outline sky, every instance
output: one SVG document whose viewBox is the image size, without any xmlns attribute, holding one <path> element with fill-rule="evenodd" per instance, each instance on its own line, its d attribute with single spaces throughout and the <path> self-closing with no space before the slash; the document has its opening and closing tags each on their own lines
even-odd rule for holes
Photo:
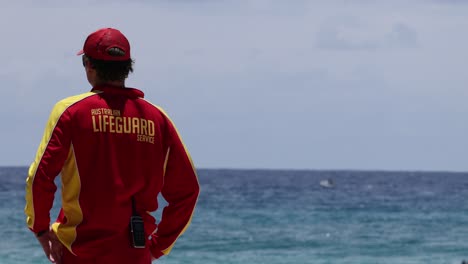
<svg viewBox="0 0 468 264">
<path fill-rule="evenodd" d="M 147 99 L 165 109 L 177 126 L 198 168 L 377 170 L 468 171 L 468 7 L 468 1 L 443 0 L 387 1 L 228 0 L 102 1 L 82 0 L 8 1 L 0 0 L 0 59 L 2 91 L 0 142 L 0 166 L 28 166 L 33 160 L 48 117 L 54 103 L 63 98 L 90 90 L 77 51 L 81 49 L 88 34 L 102 27 L 119 28 L 130 40 L 136 70 L 127 81 L 127 86 L 142 89 Z"/>
</svg>

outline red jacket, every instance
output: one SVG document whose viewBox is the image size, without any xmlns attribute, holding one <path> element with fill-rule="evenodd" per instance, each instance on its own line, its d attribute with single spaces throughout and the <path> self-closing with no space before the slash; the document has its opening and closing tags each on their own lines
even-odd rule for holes
<svg viewBox="0 0 468 264">
<path fill-rule="evenodd" d="M 153 256 L 157 258 L 170 252 L 177 238 L 185 231 L 191 220 L 199 192 L 199 186 L 194 165 L 174 125 L 163 110 L 143 99 L 143 92 L 130 88 L 104 87 L 96 87 L 90 92 L 67 98 L 57 103 L 51 114 L 35 159 L 29 169 L 26 191 L 26 211 L 28 227 L 35 233 L 49 229 L 50 213 L 56 189 L 54 179 L 60 172 L 62 185 L 62 207 L 57 220 L 52 226 L 61 242 L 75 255 L 91 257 L 110 244 L 113 239 L 122 236 L 124 232 L 128 232 L 129 220 L 132 214 L 132 197 L 134 198 L 137 212 L 144 218 L 146 234 L 152 238 L 147 243 Z M 156 211 L 158 207 L 157 197 L 160 192 L 168 203 L 162 214 L 162 218 L 158 226 L 150 213 Z"/>
</svg>

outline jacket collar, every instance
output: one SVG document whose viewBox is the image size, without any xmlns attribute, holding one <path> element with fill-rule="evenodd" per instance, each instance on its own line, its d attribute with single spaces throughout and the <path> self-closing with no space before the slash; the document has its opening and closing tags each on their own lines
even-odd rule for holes
<svg viewBox="0 0 468 264">
<path fill-rule="evenodd" d="M 114 95 L 121 95 L 126 97 L 135 98 L 143 98 L 145 94 L 141 91 L 137 89 L 133 88 L 125 88 L 107 85 L 101 85 L 93 87 L 91 91 L 99 93 L 102 93 Z"/>
</svg>

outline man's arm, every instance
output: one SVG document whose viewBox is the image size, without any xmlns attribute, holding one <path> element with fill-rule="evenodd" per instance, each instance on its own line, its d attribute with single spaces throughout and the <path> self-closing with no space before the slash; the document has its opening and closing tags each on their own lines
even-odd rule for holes
<svg viewBox="0 0 468 264">
<path fill-rule="evenodd" d="M 156 233 L 151 236 L 151 251 L 154 258 L 159 258 L 160 256 L 169 254 L 178 237 L 183 234 L 189 225 L 194 212 L 199 193 L 199 185 L 195 169 L 189 154 L 184 145 L 175 127 L 169 119 L 169 134 L 170 142 L 166 157 L 164 179 L 164 183 L 161 194 L 169 204 L 164 208 L 160 222 Z"/>
<path fill-rule="evenodd" d="M 34 161 L 30 166 L 26 183 L 26 202 L 25 213 L 27 217 L 27 223 L 30 230 L 37 234 L 42 233 L 49 230 L 50 218 L 50 210 L 53 204 L 54 195 L 57 188 L 54 182 L 55 177 L 59 174 L 68 155 L 71 138 L 70 139 L 69 117 L 65 111 L 67 107 L 63 104 L 59 103 L 54 107 L 50 116 Z"/>
</svg>

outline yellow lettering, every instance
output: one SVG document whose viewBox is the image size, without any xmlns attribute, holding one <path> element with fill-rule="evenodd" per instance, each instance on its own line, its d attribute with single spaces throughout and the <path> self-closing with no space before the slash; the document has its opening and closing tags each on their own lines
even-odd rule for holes
<svg viewBox="0 0 468 264">
<path fill-rule="evenodd" d="M 122 133 L 122 117 L 119 117 L 119 116 L 115 118 L 116 133 Z"/>
<path fill-rule="evenodd" d="M 95 116 L 92 116 L 93 130 L 93 132 L 99 132 L 99 130 L 96 126 L 96 123 Z"/>
<path fill-rule="evenodd" d="M 136 117 L 132 118 L 132 133 L 136 134 L 140 134 L 139 122 L 139 118 L 134 118 Z"/>
<path fill-rule="evenodd" d="M 155 125 L 153 121 L 152 120 L 148 120 L 148 135 L 154 137 L 155 133 Z"/>
<path fill-rule="evenodd" d="M 145 142 L 149 143 L 154 144 L 154 137 L 152 137 L 144 135 L 137 135 L 137 141 L 141 142 Z"/>
<path fill-rule="evenodd" d="M 91 109 L 92 128 L 94 133 L 95 132 L 123 133 L 127 134 L 134 133 L 132 134 L 143 135 L 147 137 L 138 137 L 137 140 L 140 141 L 149 142 L 154 144 L 155 128 L 155 123 L 154 121 L 136 117 L 121 117 L 120 114 L 121 114 L 119 110 L 115 110 L 103 108 L 98 109 Z M 101 112 L 103 114 L 97 114 Z"/>
<path fill-rule="evenodd" d="M 102 116 L 100 115 L 98 116 L 99 124 L 99 131 L 102 132 Z"/>
<path fill-rule="evenodd" d="M 147 120 L 145 119 L 140 119 L 141 130 L 140 134 L 147 135 L 148 135 L 147 130 Z"/>
<path fill-rule="evenodd" d="M 109 115 L 109 132 L 111 133 L 115 133 L 115 128 L 114 130 L 115 122 L 114 124 L 115 118 L 115 117 L 111 115 L 110 117 Z"/>
<path fill-rule="evenodd" d="M 127 134 L 131 133 L 131 118 L 129 117 L 124 117 L 123 122 L 124 130 L 123 132 Z"/>
<path fill-rule="evenodd" d="M 102 117 L 103 121 L 102 132 L 106 132 L 106 128 L 109 124 L 109 120 L 108 122 L 109 116 L 105 115 L 103 116 Z"/>
</svg>

